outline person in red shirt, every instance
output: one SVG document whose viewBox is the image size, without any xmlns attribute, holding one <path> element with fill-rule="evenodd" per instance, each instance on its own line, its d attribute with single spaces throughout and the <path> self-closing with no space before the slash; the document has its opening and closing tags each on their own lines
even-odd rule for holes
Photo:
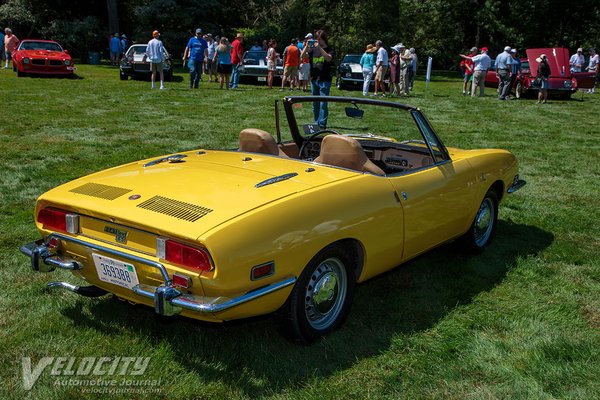
<svg viewBox="0 0 600 400">
<path fill-rule="evenodd" d="M 466 58 L 461 61 L 461 66 L 464 70 L 463 94 L 467 94 L 470 92 L 470 88 L 468 86 L 472 80 L 473 72 L 474 74 L 474 63 L 470 58 Z M 477 47 L 471 47 L 469 57 L 474 57 L 477 53 Z"/>
<path fill-rule="evenodd" d="M 282 78 L 282 82 L 280 91 L 284 91 L 286 80 L 289 80 L 290 84 L 290 91 L 292 91 L 294 86 L 298 89 L 300 89 L 298 82 L 298 70 L 300 62 L 300 52 L 298 48 L 298 39 L 293 38 L 290 45 L 286 47 L 283 53 L 284 65 L 284 74 Z"/>
<path fill-rule="evenodd" d="M 232 43 L 231 56 L 232 71 L 230 87 L 232 89 L 237 89 L 239 81 L 240 75 L 240 68 L 242 64 L 243 60 L 244 47 L 243 46 L 244 41 L 244 37 L 242 33 L 237 33 L 236 37 Z"/>
</svg>

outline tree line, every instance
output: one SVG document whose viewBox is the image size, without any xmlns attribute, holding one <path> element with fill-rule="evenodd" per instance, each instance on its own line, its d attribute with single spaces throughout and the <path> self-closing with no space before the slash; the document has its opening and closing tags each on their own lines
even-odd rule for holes
<svg viewBox="0 0 600 400">
<path fill-rule="evenodd" d="M 177 56 L 196 28 L 201 27 L 206 32 L 233 37 L 237 31 L 244 33 L 249 45 L 273 37 L 283 47 L 294 37 L 303 37 L 306 33 L 322 28 L 327 30 L 338 59 L 348 52 L 362 53 L 366 45 L 380 38 L 387 48 L 399 42 L 416 48 L 421 60 L 431 55 L 437 68 L 456 67 L 458 54 L 473 46 L 488 46 L 493 54 L 500 51 L 506 44 L 521 50 L 526 48 L 559 46 L 570 48 L 600 46 L 600 2 L 596 0 L 578 0 L 574 2 L 559 0 L 372 0 L 368 2 L 357 0 L 87 0 L 84 6 L 71 0 L 1 0 L 0 5 L 0 23 L 11 28 L 21 38 L 45 38 L 57 40 L 82 60 L 86 60 L 88 51 L 101 51 L 108 47 L 108 36 L 114 32 L 126 33 L 132 42 L 147 42 L 153 29 L 159 30 L 167 48 Z"/>
</svg>

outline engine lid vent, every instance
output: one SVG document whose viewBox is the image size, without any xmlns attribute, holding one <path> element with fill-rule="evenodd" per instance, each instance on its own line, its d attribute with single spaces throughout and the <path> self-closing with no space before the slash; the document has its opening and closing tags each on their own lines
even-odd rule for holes
<svg viewBox="0 0 600 400">
<path fill-rule="evenodd" d="M 213 210 L 192 204 L 179 201 L 159 196 L 155 196 L 137 205 L 137 207 L 163 214 L 187 221 L 194 222 L 209 213 L 213 211 Z"/>
<path fill-rule="evenodd" d="M 69 190 L 71 192 L 94 197 L 110 200 L 114 200 L 119 197 L 123 195 L 132 191 L 131 189 L 117 187 L 94 183 L 88 183 L 83 185 L 76 188 Z"/>
</svg>

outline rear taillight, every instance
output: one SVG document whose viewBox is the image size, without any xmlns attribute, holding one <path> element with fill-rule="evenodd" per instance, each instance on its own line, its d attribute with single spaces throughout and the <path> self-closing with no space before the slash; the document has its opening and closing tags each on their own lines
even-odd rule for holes
<svg viewBox="0 0 600 400">
<path fill-rule="evenodd" d="M 171 263 L 190 268 L 199 270 L 208 271 L 212 269 L 209 255 L 206 250 L 181 243 L 170 239 L 162 238 L 157 238 L 157 257 L 165 260 Z"/>
<path fill-rule="evenodd" d="M 79 233 L 79 216 L 62 210 L 51 208 L 43 208 L 38 214 L 37 221 L 42 224 L 45 229 L 49 229 L 66 233 L 76 234 Z"/>
</svg>

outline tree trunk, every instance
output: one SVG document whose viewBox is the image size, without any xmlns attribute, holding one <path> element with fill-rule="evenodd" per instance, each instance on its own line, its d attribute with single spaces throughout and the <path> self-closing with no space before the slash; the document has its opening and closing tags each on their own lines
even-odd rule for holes
<svg viewBox="0 0 600 400">
<path fill-rule="evenodd" d="M 109 33 L 112 34 L 118 32 L 120 32 L 119 25 L 117 2 L 116 0 L 107 0 L 108 21 L 109 27 Z"/>
</svg>

